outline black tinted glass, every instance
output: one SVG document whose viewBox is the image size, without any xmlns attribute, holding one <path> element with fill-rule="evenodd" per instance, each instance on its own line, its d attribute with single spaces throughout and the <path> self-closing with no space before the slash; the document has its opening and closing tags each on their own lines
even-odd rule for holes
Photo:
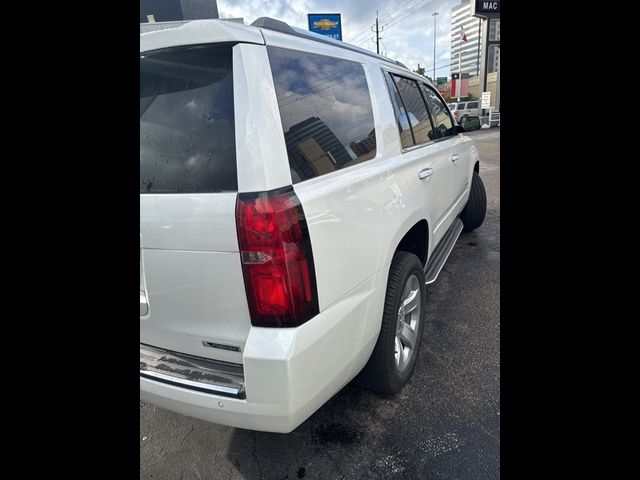
<svg viewBox="0 0 640 480">
<path fill-rule="evenodd" d="M 474 109 L 478 108 L 478 102 L 469 102 L 467 105 L 467 109 Z"/>
<path fill-rule="evenodd" d="M 232 45 L 208 45 L 169 49 L 140 55 L 140 193 L 212 192 L 237 190 L 235 147 L 232 59 Z"/>
<path fill-rule="evenodd" d="M 437 95 L 434 90 L 421 83 L 421 89 L 428 105 L 434 121 L 436 138 L 443 138 L 449 136 L 456 135 L 457 133 L 453 127 L 453 123 L 445 104 Z"/>
<path fill-rule="evenodd" d="M 376 155 L 376 140 L 371 101 L 364 69 L 361 64 L 325 56 L 273 47 L 269 47 L 268 51 L 289 159 L 293 183 L 321 175 L 371 159 Z"/>
<path fill-rule="evenodd" d="M 415 145 L 415 143 L 411 129 L 407 120 L 407 114 L 396 86 L 391 74 L 384 73 L 384 75 L 391 97 L 393 107 L 399 129 L 402 148 L 407 148 Z"/>
<path fill-rule="evenodd" d="M 395 81 L 409 118 L 409 122 L 413 131 L 416 144 L 423 144 L 435 139 L 433 136 L 432 127 L 428 112 L 417 83 L 415 80 L 410 79 L 393 75 Z M 402 116 L 399 120 L 401 125 L 407 124 L 407 120 L 406 116 Z"/>
</svg>

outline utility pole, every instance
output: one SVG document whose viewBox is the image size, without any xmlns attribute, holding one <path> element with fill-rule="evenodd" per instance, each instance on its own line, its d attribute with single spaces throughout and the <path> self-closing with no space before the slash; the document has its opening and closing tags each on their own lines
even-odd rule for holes
<svg viewBox="0 0 640 480">
<path fill-rule="evenodd" d="M 378 55 L 380 53 L 379 46 L 380 37 L 379 34 L 385 28 L 379 29 L 378 16 L 378 11 L 376 11 L 375 35 L 376 51 Z M 373 28 L 372 26 L 372 31 L 374 31 Z"/>
<path fill-rule="evenodd" d="M 436 16 L 440 14 L 438 12 L 434 12 L 432 15 L 434 18 L 434 43 L 433 64 L 433 77 L 435 83 L 436 61 Z"/>
</svg>

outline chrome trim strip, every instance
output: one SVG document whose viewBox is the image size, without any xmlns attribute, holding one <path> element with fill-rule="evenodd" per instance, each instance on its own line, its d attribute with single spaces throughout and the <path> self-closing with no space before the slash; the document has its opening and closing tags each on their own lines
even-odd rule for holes
<svg viewBox="0 0 640 480">
<path fill-rule="evenodd" d="M 180 387 L 202 391 L 208 393 L 214 393 L 242 399 L 246 398 L 245 391 L 243 365 L 224 362 L 171 351 L 140 343 L 140 377 L 167 383 Z"/>
<path fill-rule="evenodd" d="M 198 389 L 209 390 L 213 392 L 232 394 L 237 396 L 241 391 L 240 389 L 196 382 L 162 374 L 157 372 L 145 371 L 141 371 L 139 376 L 143 377 L 167 381 L 173 383 L 177 383 L 186 387 L 193 387 Z"/>
</svg>

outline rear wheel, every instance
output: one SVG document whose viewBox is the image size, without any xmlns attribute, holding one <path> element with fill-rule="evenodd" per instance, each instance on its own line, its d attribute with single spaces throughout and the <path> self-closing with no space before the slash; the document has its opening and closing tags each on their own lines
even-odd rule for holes
<svg viewBox="0 0 640 480">
<path fill-rule="evenodd" d="M 482 181 L 479 175 L 474 170 L 473 174 L 471 188 L 469 198 L 465 207 L 461 213 L 460 218 L 464 225 L 463 231 L 468 232 L 478 228 L 484 221 L 486 214 L 486 192 Z"/>
<path fill-rule="evenodd" d="M 414 370 L 418 355 L 424 322 L 425 288 L 423 266 L 416 255 L 406 252 L 396 252 L 390 270 L 381 329 L 374 351 L 360 376 L 360 383 L 374 391 L 384 394 L 394 394 L 399 392 L 408 381 Z"/>
</svg>

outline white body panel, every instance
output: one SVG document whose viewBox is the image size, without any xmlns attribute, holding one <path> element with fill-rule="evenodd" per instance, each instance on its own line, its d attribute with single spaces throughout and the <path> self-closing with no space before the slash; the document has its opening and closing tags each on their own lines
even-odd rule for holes
<svg viewBox="0 0 640 480">
<path fill-rule="evenodd" d="M 190 390 L 141 377 L 141 397 L 168 409 L 218 423 L 257 430 L 290 432 L 353 378 L 367 362 L 379 335 L 389 269 L 393 255 L 405 234 L 420 221 L 428 222 L 428 256 L 467 202 L 471 175 L 479 157 L 470 139 L 461 135 L 402 151 L 397 124 L 382 69 L 425 81 L 410 71 L 366 55 L 282 33 L 231 24 L 213 21 L 193 22 L 174 30 L 141 34 L 141 50 L 220 41 L 240 41 L 233 51 L 236 151 L 239 192 L 259 192 L 292 185 L 286 148 L 266 47 L 259 43 L 357 61 L 364 66 L 372 102 L 377 148 L 376 158 L 293 185 L 303 207 L 313 249 L 320 314 L 297 328 L 259 328 L 251 326 L 243 280 L 235 223 L 235 193 L 196 195 L 141 195 L 142 288 L 146 288 L 150 313 L 141 319 L 141 342 L 164 349 L 240 364 L 244 367 L 246 399 L 231 398 Z M 217 350 L 202 345 L 203 340 L 239 346 L 240 352 Z M 434 175 L 421 181 L 417 172 L 430 167 Z"/>
</svg>

